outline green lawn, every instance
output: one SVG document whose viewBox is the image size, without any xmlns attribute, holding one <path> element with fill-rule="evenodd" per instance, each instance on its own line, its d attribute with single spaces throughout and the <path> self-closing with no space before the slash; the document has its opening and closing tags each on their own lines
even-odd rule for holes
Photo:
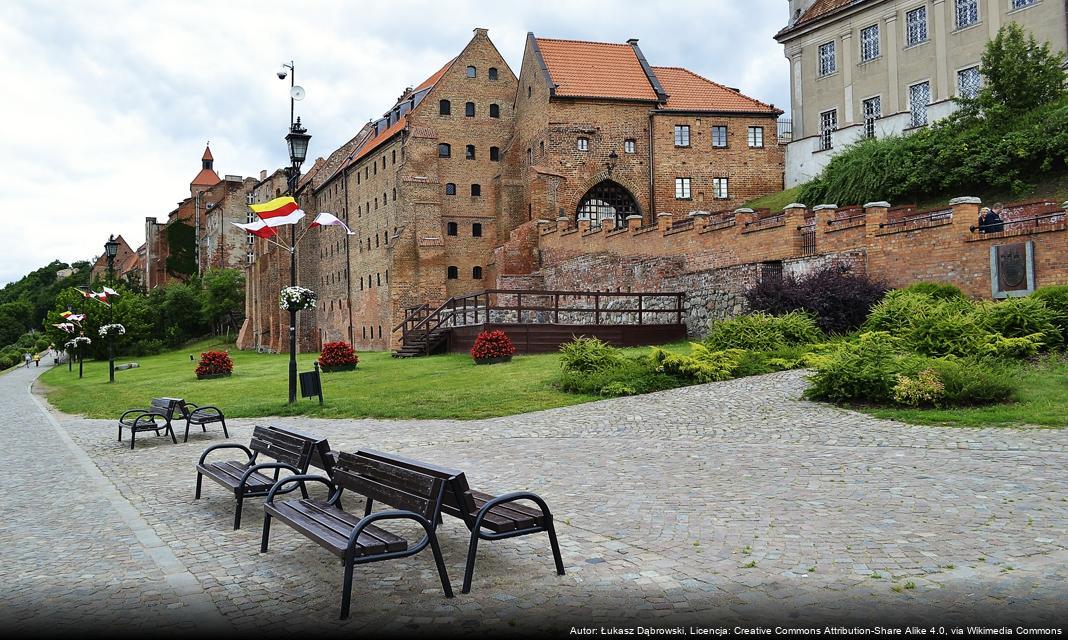
<svg viewBox="0 0 1068 640">
<path fill-rule="evenodd" d="M 117 418 L 125 409 L 143 406 L 154 396 L 178 396 L 199 404 L 217 404 L 232 417 L 305 414 L 324 417 L 441 418 L 471 419 L 493 417 L 577 404 L 600 398 L 566 393 L 551 386 L 559 370 L 558 355 L 515 356 L 511 363 L 476 366 L 466 353 L 409 359 L 395 359 L 387 352 L 362 352 L 356 372 L 323 373 L 325 404 L 321 409 L 316 399 L 299 399 L 295 406 L 287 406 L 288 356 L 239 351 L 230 346 L 203 342 L 153 357 L 121 358 L 117 362 L 137 361 L 141 367 L 117 372 L 115 384 L 107 384 L 107 362 L 85 361 L 85 378 L 81 379 L 63 365 L 45 373 L 41 379 L 47 388 L 49 401 L 62 411 L 97 418 Z M 209 349 L 229 348 L 234 362 L 233 377 L 198 381 L 189 355 Z M 298 371 L 310 371 L 317 354 L 301 354 L 298 359 Z"/>
<path fill-rule="evenodd" d="M 942 426 L 973 427 L 1038 426 L 1053 428 L 1068 428 L 1068 361 L 1061 359 L 1025 367 L 1021 369 L 1019 399 L 1016 403 L 964 409 L 909 409 L 869 408 L 860 410 L 877 417 L 892 419 L 910 423 Z"/>
</svg>

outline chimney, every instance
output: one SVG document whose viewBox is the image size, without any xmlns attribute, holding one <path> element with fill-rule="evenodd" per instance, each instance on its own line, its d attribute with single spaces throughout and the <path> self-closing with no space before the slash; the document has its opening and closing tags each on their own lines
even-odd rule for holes
<svg viewBox="0 0 1068 640">
<path fill-rule="evenodd" d="M 631 38 L 626 41 L 629 45 L 633 46 L 638 44 L 639 40 L 639 39 L 635 38 Z"/>
<path fill-rule="evenodd" d="M 267 170 L 261 170 L 259 174 L 259 177 L 261 181 L 266 179 L 267 175 Z"/>
<path fill-rule="evenodd" d="M 488 29 L 484 28 L 476 28 L 472 31 L 476 37 L 479 36 L 483 36 L 488 37 Z"/>
</svg>

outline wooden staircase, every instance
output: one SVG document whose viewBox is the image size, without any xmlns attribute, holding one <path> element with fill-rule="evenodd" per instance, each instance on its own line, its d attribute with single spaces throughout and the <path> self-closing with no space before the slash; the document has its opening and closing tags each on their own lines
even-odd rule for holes
<svg viewBox="0 0 1068 640">
<path fill-rule="evenodd" d="M 392 353 L 393 357 L 402 358 L 417 357 L 434 353 L 446 343 L 451 329 L 450 327 L 439 327 L 429 331 L 411 332 L 404 336 L 403 346 Z"/>
</svg>

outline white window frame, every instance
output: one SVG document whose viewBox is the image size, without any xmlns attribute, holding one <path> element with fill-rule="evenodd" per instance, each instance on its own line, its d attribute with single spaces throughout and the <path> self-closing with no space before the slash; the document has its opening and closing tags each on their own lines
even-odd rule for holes
<svg viewBox="0 0 1068 640">
<path fill-rule="evenodd" d="M 689 147 L 691 144 L 690 125 L 674 125 L 674 147 Z"/>
<path fill-rule="evenodd" d="M 729 199 L 729 177 L 714 177 L 712 180 L 712 185 L 713 197 L 717 199 Z"/>
<path fill-rule="evenodd" d="M 750 148 L 764 148 L 764 127 L 760 126 L 749 126 L 747 132 L 747 143 Z"/>
<path fill-rule="evenodd" d="M 906 48 L 919 45 L 928 41 L 930 36 L 929 31 L 927 5 L 922 5 L 905 12 L 905 44 Z M 918 22 L 915 26 L 909 22 L 910 16 L 919 14 L 922 11 L 923 18 L 922 22 Z M 922 34 L 919 33 L 922 28 Z"/>
<path fill-rule="evenodd" d="M 729 145 L 729 130 L 727 125 L 712 125 L 711 130 L 712 148 L 727 148 Z M 723 133 L 722 144 L 718 144 L 719 140 L 717 136 L 717 129 L 722 129 Z"/>
<path fill-rule="evenodd" d="M 1014 11 L 1026 9 L 1037 5 L 1040 0 L 1009 0 L 1009 11 Z"/>
<path fill-rule="evenodd" d="M 836 48 L 836 40 L 831 41 L 821 44 L 817 47 L 818 77 L 825 77 L 833 74 L 837 72 Z"/>
<path fill-rule="evenodd" d="M 819 121 L 820 133 L 819 150 L 823 151 L 833 148 L 832 137 L 833 131 L 837 130 L 837 109 L 833 108 L 819 113 Z M 832 118 L 825 118 L 828 114 Z M 825 126 L 829 123 L 830 126 Z"/>
<path fill-rule="evenodd" d="M 882 117 L 881 104 L 881 95 L 874 95 L 862 100 L 861 105 L 861 110 L 864 120 L 864 133 L 866 138 L 876 138 L 875 122 Z M 869 106 L 873 101 L 878 105 L 875 113 L 871 113 Z"/>
<path fill-rule="evenodd" d="M 981 16 L 979 6 L 979 0 L 954 0 L 954 26 L 958 30 L 974 26 L 981 22 Z M 961 23 L 962 15 L 971 20 L 971 21 L 963 24 Z M 961 9 L 970 9 L 966 14 Z"/>
<path fill-rule="evenodd" d="M 956 87 L 957 97 L 966 99 L 973 98 L 976 96 L 983 85 L 982 80 L 982 76 L 979 63 L 975 63 L 966 67 L 961 68 L 956 71 Z M 977 78 L 975 89 L 975 94 L 969 96 L 964 94 L 963 87 L 961 82 L 963 73 L 973 70 L 974 68 Z"/>
<path fill-rule="evenodd" d="M 626 139 L 624 142 L 624 152 L 627 153 L 632 154 L 636 152 L 636 141 L 632 139 Z"/>
<path fill-rule="evenodd" d="M 910 117 L 910 128 L 922 127 L 928 125 L 930 121 L 929 116 L 929 107 L 931 104 L 931 84 L 929 79 L 913 83 L 908 85 L 908 102 Z M 923 105 L 923 114 L 922 123 L 917 117 L 918 111 L 915 109 L 916 105 L 913 100 L 913 89 L 922 86 L 927 86 L 927 102 Z"/>
<path fill-rule="evenodd" d="M 579 151 L 584 151 L 584 152 L 589 150 L 589 138 L 584 137 L 577 138 L 576 146 Z"/>
<path fill-rule="evenodd" d="M 675 199 L 686 200 L 691 199 L 691 178 L 687 177 L 675 177 Z"/>
<path fill-rule="evenodd" d="M 860 49 L 860 62 L 868 62 L 877 59 L 881 56 L 881 32 L 880 25 L 876 23 L 860 29 L 859 35 Z M 874 39 L 865 40 L 865 36 L 866 32 L 870 34 L 874 30 Z"/>
</svg>

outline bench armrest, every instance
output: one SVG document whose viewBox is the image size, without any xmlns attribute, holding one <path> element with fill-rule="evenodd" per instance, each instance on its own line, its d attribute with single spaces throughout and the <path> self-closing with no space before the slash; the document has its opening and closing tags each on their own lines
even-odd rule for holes
<svg viewBox="0 0 1068 640">
<path fill-rule="evenodd" d="M 542 512 L 543 517 L 548 521 L 551 521 L 552 517 L 550 510 L 544 500 L 539 496 L 531 492 L 512 492 L 492 499 L 486 502 L 479 511 L 475 519 L 473 527 L 473 531 L 479 531 L 483 520 L 488 513 L 495 507 L 504 504 L 521 500 L 528 500 L 534 502 Z"/>
<path fill-rule="evenodd" d="M 418 544 L 414 545 L 413 549 L 420 550 L 427 545 L 433 532 L 433 525 L 423 516 L 414 512 L 403 510 L 388 510 L 370 514 L 361 519 L 350 534 L 347 548 L 349 552 L 353 551 L 360 535 L 365 528 L 372 523 L 379 520 L 409 519 L 414 520 L 422 526 L 426 533 L 424 537 Z"/>
<path fill-rule="evenodd" d="M 301 474 L 280 479 L 280 480 L 273 485 L 266 498 L 265 504 L 273 504 L 274 497 L 278 493 L 284 485 L 291 483 L 302 483 L 310 481 L 318 482 L 324 484 L 333 492 L 327 504 L 334 504 L 341 493 L 341 488 L 334 485 L 328 478 L 321 476 L 309 474 Z"/>
<path fill-rule="evenodd" d="M 208 447 L 203 453 L 200 458 L 198 464 L 202 465 L 210 452 L 220 449 L 239 449 L 243 450 L 251 461 L 253 457 L 253 453 L 249 448 L 239 444 L 233 443 L 223 443 Z"/>
<path fill-rule="evenodd" d="M 150 415 L 154 415 L 151 411 L 143 409 L 130 409 L 123 413 L 119 420 L 122 421 L 126 419 L 129 415 L 133 414 Z"/>
<path fill-rule="evenodd" d="M 240 486 L 244 486 L 250 476 L 263 469 L 286 469 L 297 475 L 301 475 L 301 470 L 289 464 L 278 462 L 271 462 L 269 463 L 262 463 L 254 465 L 246 469 L 240 480 Z"/>
<path fill-rule="evenodd" d="M 217 407 L 209 405 L 198 407 L 198 406 L 187 403 L 187 407 L 192 407 L 193 409 L 190 413 L 190 415 L 201 412 L 210 412 L 214 411 L 219 416 L 223 416 L 223 412 Z"/>
</svg>

